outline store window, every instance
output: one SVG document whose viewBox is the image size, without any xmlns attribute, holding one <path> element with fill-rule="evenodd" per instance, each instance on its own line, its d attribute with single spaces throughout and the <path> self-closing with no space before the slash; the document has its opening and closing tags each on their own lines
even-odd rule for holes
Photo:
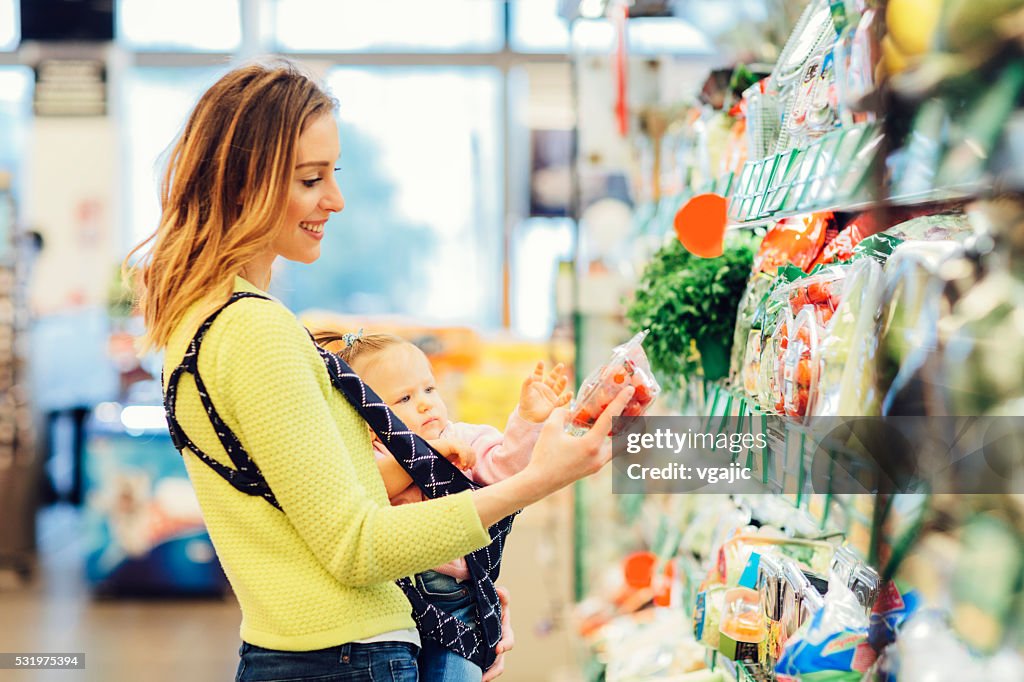
<svg viewBox="0 0 1024 682">
<path fill-rule="evenodd" d="M 555 53 L 566 52 L 569 47 L 569 33 L 568 24 L 559 14 L 559 0 L 513 0 L 509 3 L 510 17 L 510 42 L 513 50 L 524 52 L 548 52 Z"/>
<path fill-rule="evenodd" d="M 501 81 L 497 69 L 486 67 L 403 68 L 343 67 L 330 71 L 327 82 L 340 104 L 341 153 L 338 180 L 346 200 L 345 210 L 329 219 L 320 259 L 311 266 L 282 263 L 275 275 L 276 293 L 294 309 L 324 308 L 350 314 L 400 314 L 435 323 L 470 324 L 484 329 L 500 326 L 503 206 L 501 196 L 502 161 L 500 127 Z"/>
<path fill-rule="evenodd" d="M 557 321 L 555 303 L 556 279 L 559 261 L 571 259 L 573 243 L 573 223 L 567 218 L 530 218 L 517 227 L 512 256 L 512 278 L 514 289 L 512 304 L 512 327 L 514 332 L 525 337 L 541 339 L 549 337 Z"/>
<path fill-rule="evenodd" d="M 176 0 L 172 2 L 155 2 L 151 0 L 119 0 L 117 5 L 118 39 L 128 49 L 141 50 L 219 52 L 229 52 L 237 50 L 241 43 L 241 26 L 239 0 Z"/>
<path fill-rule="evenodd" d="M 13 50 L 17 47 L 19 39 L 18 23 L 16 13 L 15 0 L 0 0 L 0 51 L 9 51 Z"/>
<path fill-rule="evenodd" d="M 276 49 L 284 51 L 343 52 L 492 52 L 501 50 L 503 41 L 503 3 L 490 0 L 432 0 L 428 2 L 412 2 L 399 0 L 267 0 L 270 4 L 265 20 L 273 30 Z"/>
<path fill-rule="evenodd" d="M 15 182 L 19 181 L 18 167 L 24 159 L 23 152 L 28 133 L 27 129 L 31 110 L 32 82 L 33 75 L 30 68 L 22 66 L 0 67 L 0 171 L 12 172 L 15 176 Z"/>
<path fill-rule="evenodd" d="M 708 38 L 687 21 L 673 18 L 636 18 L 627 23 L 627 44 L 629 53 L 643 55 L 710 55 L 715 51 Z M 581 52 L 608 54 L 615 48 L 615 26 L 607 19 L 594 20 L 581 20 L 574 23 L 572 36 L 574 51 Z"/>
<path fill-rule="evenodd" d="M 124 195 L 127 205 L 125 211 L 128 221 L 123 248 L 125 252 L 155 231 L 159 218 L 159 190 L 167 158 L 165 153 L 179 133 L 187 116 L 201 93 L 215 81 L 226 69 L 209 67 L 197 68 L 141 67 L 128 71 L 124 82 L 122 143 L 125 151 L 125 181 L 129 189 Z"/>
</svg>

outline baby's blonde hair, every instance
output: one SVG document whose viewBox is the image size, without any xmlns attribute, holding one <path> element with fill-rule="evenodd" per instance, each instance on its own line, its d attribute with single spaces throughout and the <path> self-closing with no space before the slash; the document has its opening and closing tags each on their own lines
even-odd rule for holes
<svg viewBox="0 0 1024 682">
<path fill-rule="evenodd" d="M 397 335 L 386 333 L 377 333 L 353 335 L 340 333 L 332 331 L 321 331 L 314 334 L 314 339 L 318 345 L 335 354 L 351 366 L 358 360 L 365 361 L 385 349 L 398 345 L 414 345 L 409 341 Z"/>
</svg>

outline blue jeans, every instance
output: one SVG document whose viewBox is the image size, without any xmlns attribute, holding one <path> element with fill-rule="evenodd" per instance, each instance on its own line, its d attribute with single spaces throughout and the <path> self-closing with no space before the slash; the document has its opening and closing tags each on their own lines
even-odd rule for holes
<svg viewBox="0 0 1024 682">
<path fill-rule="evenodd" d="M 427 600 L 465 623 L 475 630 L 479 630 L 477 606 L 471 589 L 449 576 L 433 571 L 426 571 L 415 576 L 420 589 Z M 423 648 L 419 656 L 419 666 L 420 682 L 481 682 L 483 672 L 479 666 L 429 640 L 423 639 Z"/>
<path fill-rule="evenodd" d="M 370 644 L 351 643 L 314 651 L 298 652 L 271 650 L 244 643 L 239 652 L 241 658 L 235 678 L 236 682 L 301 682 L 305 681 L 332 682 L 418 682 L 418 673 L 416 660 L 417 648 L 414 644 L 402 642 L 381 642 Z"/>
</svg>

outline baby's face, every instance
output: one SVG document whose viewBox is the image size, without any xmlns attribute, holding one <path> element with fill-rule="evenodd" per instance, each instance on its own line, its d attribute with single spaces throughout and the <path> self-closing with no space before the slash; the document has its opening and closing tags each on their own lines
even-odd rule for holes
<svg viewBox="0 0 1024 682">
<path fill-rule="evenodd" d="M 353 368 L 363 379 L 413 432 L 428 440 L 437 439 L 448 423 L 447 408 L 439 393 L 428 359 L 422 351 L 412 344 L 396 344 L 374 354 L 364 362 L 355 362 Z"/>
</svg>

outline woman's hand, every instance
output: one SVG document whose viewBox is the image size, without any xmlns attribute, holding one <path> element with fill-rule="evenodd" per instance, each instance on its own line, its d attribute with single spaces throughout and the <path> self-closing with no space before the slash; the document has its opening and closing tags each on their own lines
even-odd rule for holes
<svg viewBox="0 0 1024 682">
<path fill-rule="evenodd" d="M 611 448 L 606 446 L 606 438 L 612 427 L 612 419 L 621 414 L 634 392 L 633 386 L 629 386 L 620 391 L 596 421 L 589 431 L 581 436 L 572 436 L 565 431 L 569 418 L 569 411 L 565 409 L 556 409 L 545 423 L 533 451 L 530 463 L 525 469 L 545 483 L 546 495 L 600 470 L 611 459 Z"/>
<path fill-rule="evenodd" d="M 599 470 L 611 459 L 612 452 L 605 439 L 612 426 L 612 419 L 621 414 L 634 392 L 633 386 L 629 386 L 620 391 L 597 419 L 589 431 L 581 436 L 573 436 L 565 432 L 570 412 L 563 408 L 556 409 L 545 423 L 533 451 L 531 461 L 524 470 L 506 479 L 472 492 L 475 507 L 482 524 L 486 527 L 566 486 Z"/>
<path fill-rule="evenodd" d="M 513 648 L 515 644 L 515 638 L 511 623 L 509 607 L 509 591 L 503 587 L 495 587 L 498 595 L 502 610 L 501 624 L 502 628 L 502 637 L 496 648 L 497 657 L 492 665 L 483 675 L 482 682 L 490 682 L 504 673 L 504 654 Z"/>
</svg>

